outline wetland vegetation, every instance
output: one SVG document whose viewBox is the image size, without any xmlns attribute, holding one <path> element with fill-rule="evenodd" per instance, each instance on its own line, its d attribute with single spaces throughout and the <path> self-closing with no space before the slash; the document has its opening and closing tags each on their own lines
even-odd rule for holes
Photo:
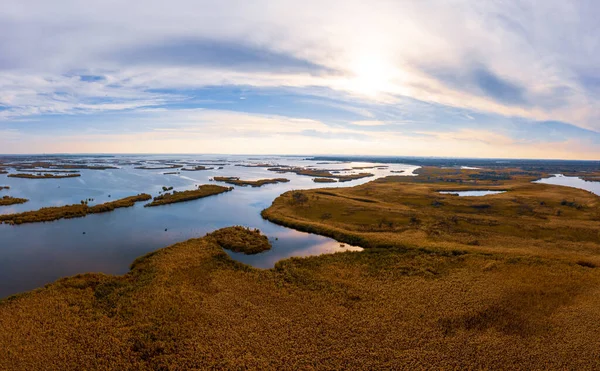
<svg viewBox="0 0 600 371">
<path fill-rule="evenodd" d="M 0 197 L 0 206 L 8 206 L 16 204 L 22 204 L 28 201 L 28 199 L 22 198 L 17 198 L 6 195 L 2 197 Z"/>
<path fill-rule="evenodd" d="M 289 179 L 283 178 L 277 178 L 254 180 L 242 180 L 238 177 L 213 177 L 214 181 L 223 182 L 234 185 L 245 186 L 260 187 L 267 184 L 271 184 L 284 183 L 289 182 Z"/>
<path fill-rule="evenodd" d="M 181 202 L 189 201 L 214 195 L 226 192 L 233 190 L 233 187 L 226 187 L 215 185 L 200 185 L 197 189 L 182 191 L 174 191 L 170 193 L 165 193 L 154 198 L 153 201 L 143 206 L 151 207 Z"/>
<path fill-rule="evenodd" d="M 228 229 L 161 249 L 136 260 L 127 275 L 86 274 L 65 278 L 36 291 L 14 296 L 0 302 L 0 344 L 5 355 L 0 358 L 1 369 L 74 369 L 83 364 L 95 369 L 146 370 L 179 368 L 208 369 L 287 369 L 291 367 L 302 369 L 367 369 L 400 368 L 415 365 L 425 368 L 494 368 L 500 365 L 516 365 L 522 368 L 579 368 L 598 364 L 597 312 L 600 305 L 600 272 L 588 259 L 582 264 L 528 254 L 507 254 L 448 249 L 442 244 L 437 248 L 409 248 L 401 244 L 301 259 L 295 258 L 279 262 L 273 270 L 258 270 L 232 260 L 220 245 L 233 239 L 237 245 L 254 244 L 255 233 Z M 325 198 L 311 199 L 309 203 L 327 203 Z M 398 183 L 386 183 L 393 189 Z"/>
<path fill-rule="evenodd" d="M 234 252 L 248 254 L 256 254 L 270 249 L 271 245 L 267 237 L 261 233 L 259 229 L 252 229 L 241 226 L 234 226 L 220 229 L 206 235 L 206 237 L 215 241 L 221 248 L 233 251 Z"/>
<path fill-rule="evenodd" d="M 84 217 L 88 214 L 101 213 L 109 212 L 119 208 L 131 207 L 137 202 L 150 200 L 151 196 L 147 194 L 139 194 L 139 195 L 128 197 L 110 202 L 91 206 L 88 206 L 87 202 L 82 201 L 82 203 L 55 207 L 47 207 L 34 211 L 30 211 L 14 214 L 0 215 L 0 223 L 16 225 L 27 223 L 47 222 L 62 219 L 66 219 Z"/>
<path fill-rule="evenodd" d="M 70 178 L 79 177 L 82 175 L 78 173 L 66 173 L 62 174 L 58 173 L 59 174 L 53 173 L 41 173 L 37 174 L 21 173 L 8 174 L 8 177 L 14 178 L 35 179 L 53 179 Z"/>
<path fill-rule="evenodd" d="M 275 167 L 273 168 L 269 168 L 266 170 L 273 171 L 279 173 L 294 173 L 298 175 L 303 175 L 315 177 L 331 178 L 335 178 L 340 182 L 344 182 L 374 176 L 374 174 L 370 173 L 344 174 L 337 174 L 341 171 L 353 170 L 351 169 L 329 170 L 292 167 Z"/>
<path fill-rule="evenodd" d="M 332 178 L 313 178 L 313 182 L 318 183 L 333 183 L 337 182 L 337 180 Z"/>
<path fill-rule="evenodd" d="M 414 177 L 391 176 L 353 187 L 286 192 L 261 214 L 268 220 L 300 230 L 333 237 L 342 242 L 367 248 L 361 252 L 348 252 L 279 261 L 273 269 L 256 269 L 232 260 L 223 249 L 245 253 L 259 253 L 270 247 L 268 239 L 258 231 L 239 226 L 226 228 L 152 252 L 134 261 L 126 275 L 84 274 L 58 280 L 44 288 L 0 300 L 0 349 L 0 369 L 78 369 L 82 364 L 92 369 L 399 369 L 403 368 L 458 369 L 520 368 L 525 369 L 579 369 L 600 367 L 598 325 L 600 305 L 600 197 L 584 190 L 531 182 L 549 174 L 543 170 L 515 168 L 460 169 L 425 166 Z M 438 193 L 483 190 L 508 191 L 483 197 L 459 197 Z M 186 191 L 156 197 L 166 204 L 183 197 Z"/>
</svg>

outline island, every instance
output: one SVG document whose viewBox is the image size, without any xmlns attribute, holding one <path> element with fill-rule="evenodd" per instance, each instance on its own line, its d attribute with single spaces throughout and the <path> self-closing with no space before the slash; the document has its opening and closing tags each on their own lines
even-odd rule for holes
<svg viewBox="0 0 600 371">
<path fill-rule="evenodd" d="M 196 171 L 211 170 L 215 168 L 213 167 L 208 167 L 201 165 L 196 166 L 191 168 L 182 168 L 179 170 L 184 171 Z"/>
<path fill-rule="evenodd" d="M 82 175 L 78 173 L 53 174 L 51 173 L 30 174 L 28 173 L 16 173 L 12 174 L 9 174 L 8 177 L 16 178 L 33 179 L 55 179 L 70 178 L 79 177 Z"/>
<path fill-rule="evenodd" d="M 17 204 L 21 204 L 29 201 L 27 200 L 29 199 L 21 198 L 17 198 L 6 195 L 0 198 L 0 206 L 7 206 Z"/>
<path fill-rule="evenodd" d="M 318 183 L 333 183 L 337 182 L 337 180 L 332 178 L 312 178 L 313 182 Z"/>
<path fill-rule="evenodd" d="M 269 168 L 266 170 L 273 171 L 279 173 L 286 173 L 290 172 L 299 175 L 303 175 L 315 177 L 334 178 L 340 182 L 344 182 L 374 176 L 374 174 L 370 173 L 361 173 L 341 175 L 342 174 L 336 174 L 342 171 L 348 171 L 353 169 L 339 169 L 341 170 L 333 169 L 329 170 L 325 169 L 296 168 L 290 167 L 289 168 L 283 167 L 277 167 L 273 168 Z"/>
<path fill-rule="evenodd" d="M 283 178 L 262 179 L 253 181 L 249 180 L 242 180 L 238 177 L 213 177 L 214 181 L 224 182 L 230 184 L 241 186 L 245 186 L 260 187 L 267 184 L 271 184 L 284 183 L 289 182 L 289 179 Z"/>
<path fill-rule="evenodd" d="M 110 212 L 118 208 L 124 208 L 133 206 L 137 202 L 150 200 L 151 196 L 147 194 L 140 194 L 109 202 L 92 206 L 88 206 L 87 202 L 83 200 L 80 204 L 76 204 L 54 207 L 47 207 L 34 211 L 30 211 L 14 214 L 0 215 L 0 223 L 15 225 L 26 223 L 48 222 L 62 219 L 66 219 L 84 217 L 89 214 Z"/>
<path fill-rule="evenodd" d="M 252 229 L 241 226 L 234 226 L 220 229 L 206 235 L 206 237 L 215 241 L 218 245 L 224 249 L 230 250 L 237 253 L 252 254 L 256 254 L 270 249 L 271 245 L 267 237 L 261 233 L 259 229 Z"/>
<path fill-rule="evenodd" d="M 200 185 L 197 189 L 182 191 L 174 191 L 171 193 L 165 193 L 154 198 L 153 201 L 143 206 L 152 207 L 169 204 L 189 201 L 215 195 L 233 190 L 233 187 L 226 187 L 215 185 Z"/>
</svg>

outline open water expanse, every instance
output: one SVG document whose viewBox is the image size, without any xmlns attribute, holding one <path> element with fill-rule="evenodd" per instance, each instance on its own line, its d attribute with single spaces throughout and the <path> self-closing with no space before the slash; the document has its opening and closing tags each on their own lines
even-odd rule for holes
<svg viewBox="0 0 600 371">
<path fill-rule="evenodd" d="M 172 187 L 178 191 L 192 189 L 201 184 L 228 184 L 208 181 L 215 176 L 233 176 L 248 180 L 283 177 L 289 179 L 288 183 L 272 184 L 256 188 L 235 186 L 233 191 L 192 201 L 149 208 L 143 208 L 144 201 L 130 208 L 121 208 L 109 213 L 93 214 L 80 218 L 13 226 L 0 224 L 0 298 L 39 287 L 61 277 L 88 272 L 100 272 L 112 274 L 125 274 L 134 260 L 147 253 L 174 243 L 200 237 L 213 230 L 232 225 L 241 225 L 259 229 L 269 237 L 273 246 L 272 250 L 256 255 L 246 255 L 227 252 L 235 259 L 259 268 L 271 268 L 279 260 L 294 256 L 307 256 L 359 248 L 341 244 L 329 238 L 300 232 L 273 224 L 261 218 L 260 212 L 269 206 L 276 197 L 288 190 L 329 187 L 349 187 L 389 175 L 403 175 L 390 172 L 405 170 L 409 175 L 416 166 L 395 164 L 379 169 L 356 169 L 344 171 L 353 167 L 384 166 L 389 165 L 366 163 L 320 163 L 293 157 L 237 156 L 128 156 L 100 159 L 94 157 L 68 158 L 88 164 L 118 165 L 118 169 L 96 170 L 80 170 L 81 177 L 60 179 L 19 179 L 0 175 L 0 186 L 11 186 L 9 190 L 0 190 L 0 197 L 7 195 L 30 199 L 28 203 L 11 206 L 0 206 L 0 214 L 6 214 L 77 203 L 85 199 L 93 199 L 90 205 L 111 201 L 145 192 L 157 197 L 163 186 Z M 376 176 L 342 183 L 314 183 L 311 176 L 303 176 L 292 173 L 279 174 L 264 167 L 246 167 L 237 165 L 262 163 L 342 170 L 341 174 L 368 172 Z M 181 171 L 177 169 L 134 169 L 141 166 L 160 167 L 166 164 L 185 163 L 187 168 L 200 164 L 215 169 L 198 171 Z M 166 171 L 180 174 L 165 175 Z"/>
</svg>

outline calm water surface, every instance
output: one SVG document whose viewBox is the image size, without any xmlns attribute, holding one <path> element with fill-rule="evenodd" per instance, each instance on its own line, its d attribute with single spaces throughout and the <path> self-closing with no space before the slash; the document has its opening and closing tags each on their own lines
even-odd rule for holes
<svg viewBox="0 0 600 371">
<path fill-rule="evenodd" d="M 12 189 L 0 191 L 0 195 L 29 198 L 29 202 L 20 205 L 0 207 L 0 214 L 34 210 L 47 206 L 57 206 L 76 203 L 93 197 L 93 205 L 144 192 L 156 196 L 163 186 L 173 186 L 175 190 L 191 189 L 199 184 L 210 184 L 209 179 L 215 176 L 238 176 L 245 179 L 284 177 L 290 179 L 289 183 L 267 185 L 259 188 L 237 187 L 232 192 L 193 201 L 144 209 L 142 202 L 130 208 L 120 209 L 104 214 L 94 214 L 81 218 L 16 226 L 0 225 L 0 298 L 42 286 L 61 277 L 88 272 L 102 272 L 112 274 L 124 274 L 136 257 L 180 241 L 200 237 L 213 230 L 232 225 L 242 225 L 259 229 L 269 237 L 274 247 L 269 251 L 251 256 L 227 252 L 235 259 L 260 268 L 271 268 L 279 260 L 294 256 L 305 256 L 360 249 L 346 245 L 343 249 L 339 243 L 329 238 L 300 232 L 276 225 L 262 219 L 259 213 L 269 206 L 276 197 L 288 190 L 329 187 L 348 187 L 367 182 L 379 177 L 391 175 L 390 171 L 405 170 L 409 175 L 416 166 L 394 164 L 384 169 L 365 169 L 352 172 L 371 172 L 377 176 L 349 182 L 321 184 L 315 183 L 310 176 L 299 176 L 293 173 L 279 174 L 266 169 L 234 166 L 241 163 L 267 163 L 340 170 L 363 166 L 383 166 L 369 163 L 333 163 L 324 164 L 291 157 L 191 156 L 128 156 L 122 158 L 159 166 L 157 160 L 183 161 L 202 164 L 209 160 L 225 164 L 223 169 L 189 172 L 181 171 L 179 175 L 163 175 L 177 169 L 151 170 L 134 169 L 134 165 L 119 165 L 120 169 L 100 170 L 82 170 L 80 178 L 35 180 L 12 178 L 0 174 L 0 185 L 9 185 Z"/>
<path fill-rule="evenodd" d="M 462 196 L 469 196 L 473 197 L 490 195 L 505 193 L 507 191 L 501 191 L 481 190 L 476 190 L 472 191 L 439 191 L 440 194 L 446 194 Z"/>
<path fill-rule="evenodd" d="M 551 177 L 539 180 L 538 183 L 542 183 L 549 184 L 565 186 L 586 190 L 591 192 L 597 195 L 600 195 L 600 182 L 594 182 L 586 181 L 578 177 L 568 177 L 561 174 L 557 174 Z"/>
</svg>

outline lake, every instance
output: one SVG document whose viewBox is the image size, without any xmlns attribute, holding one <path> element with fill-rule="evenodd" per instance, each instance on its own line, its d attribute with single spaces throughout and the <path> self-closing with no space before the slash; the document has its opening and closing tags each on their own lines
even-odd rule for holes
<svg viewBox="0 0 600 371">
<path fill-rule="evenodd" d="M 391 171 L 404 171 L 403 175 L 410 175 L 416 166 L 391 163 L 388 168 L 343 170 L 355 167 L 386 166 L 388 165 L 359 162 L 343 163 L 321 163 L 297 157 L 255 156 L 119 156 L 102 161 L 94 157 L 68 158 L 88 164 L 103 164 L 107 161 L 117 165 L 119 169 L 97 170 L 80 170 L 81 177 L 62 179 L 19 179 L 0 175 L 0 185 L 8 185 L 12 189 L 0 191 L 0 196 L 8 195 L 30 199 L 26 204 L 0 207 L 0 214 L 6 214 L 77 203 L 85 199 L 93 199 L 90 205 L 107 202 L 144 192 L 156 197 L 165 185 L 179 191 L 193 188 L 199 184 L 228 184 L 208 181 L 215 176 L 235 176 L 245 180 L 282 177 L 290 179 L 289 183 L 272 184 L 257 188 L 236 186 L 233 191 L 199 200 L 144 209 L 143 203 L 104 214 L 93 214 L 81 218 L 13 226 L 0 224 L 0 298 L 39 287 L 65 276 L 89 272 L 101 272 L 111 274 L 125 274 L 135 259 L 149 252 L 187 239 L 201 237 L 213 230 L 232 225 L 241 225 L 259 229 L 270 238 L 273 247 L 270 251 L 250 256 L 227 251 L 232 258 L 259 268 L 271 268 L 279 260 L 295 256 L 305 256 L 359 249 L 348 245 L 341 247 L 339 243 L 329 238 L 300 232 L 273 224 L 261 218 L 260 212 L 269 206 L 276 197 L 288 190 L 330 187 L 348 187 L 364 183 L 383 176 L 394 175 Z M 247 163 L 297 166 L 336 170 L 343 174 L 370 172 L 376 176 L 342 183 L 314 183 L 311 177 L 290 173 L 280 174 L 263 167 L 234 166 Z M 162 166 L 180 161 L 192 165 L 202 164 L 216 169 L 199 171 L 183 171 L 174 175 L 164 175 L 178 169 L 146 170 L 134 168 L 141 166 Z"/>
</svg>

